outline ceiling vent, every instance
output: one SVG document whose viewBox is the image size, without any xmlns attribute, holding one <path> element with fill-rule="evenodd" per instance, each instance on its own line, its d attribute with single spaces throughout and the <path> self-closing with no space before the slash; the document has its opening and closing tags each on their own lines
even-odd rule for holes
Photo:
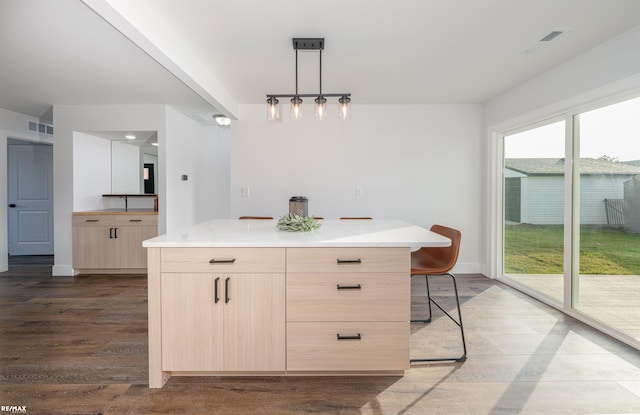
<svg viewBox="0 0 640 415">
<path fill-rule="evenodd" d="M 31 132 L 52 136 L 53 136 L 54 132 L 53 125 L 36 122 L 32 121 L 28 121 L 27 124 L 27 130 Z"/>
<path fill-rule="evenodd" d="M 570 30 L 567 28 L 555 28 L 547 34 L 541 38 L 533 45 L 523 50 L 521 53 L 526 54 L 532 54 L 537 52 L 546 46 L 550 43 L 554 41 L 564 34 Z"/>
</svg>

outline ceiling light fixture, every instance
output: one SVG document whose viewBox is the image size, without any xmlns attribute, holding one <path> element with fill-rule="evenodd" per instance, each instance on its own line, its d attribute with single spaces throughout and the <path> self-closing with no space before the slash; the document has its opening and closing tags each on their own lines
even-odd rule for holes
<svg viewBox="0 0 640 415">
<path fill-rule="evenodd" d="M 216 123 L 220 126 L 224 127 L 228 126 L 232 123 L 231 122 L 230 118 L 222 114 L 215 114 L 217 115 L 213 115 L 213 117 Z"/>
<path fill-rule="evenodd" d="M 350 119 L 350 111 L 351 93 L 322 93 L 322 52 L 324 48 L 324 38 L 293 38 L 293 48 L 295 51 L 295 94 L 266 94 L 268 107 L 267 116 L 268 120 L 274 121 L 279 119 L 280 115 L 278 98 L 291 98 L 290 116 L 292 120 L 297 120 L 302 119 L 301 105 L 303 102 L 302 98 L 313 97 L 315 104 L 315 110 L 314 117 L 319 120 L 326 119 L 327 115 L 326 110 L 327 97 L 339 97 L 340 109 L 338 115 L 340 119 L 345 120 Z M 298 50 L 317 50 L 319 53 L 319 92 L 316 94 L 298 94 Z"/>
<path fill-rule="evenodd" d="M 136 138 L 136 136 L 131 134 L 127 134 L 126 136 L 125 134 L 125 138 L 129 140 L 135 140 Z"/>
</svg>

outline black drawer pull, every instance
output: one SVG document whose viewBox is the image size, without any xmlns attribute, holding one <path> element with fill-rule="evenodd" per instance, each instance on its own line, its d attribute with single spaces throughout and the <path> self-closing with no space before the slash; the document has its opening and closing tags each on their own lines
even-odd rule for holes
<svg viewBox="0 0 640 415">
<path fill-rule="evenodd" d="M 227 263 L 233 263 L 235 262 L 235 258 L 225 259 L 216 259 L 214 258 L 209 261 L 210 264 Z"/>
<path fill-rule="evenodd" d="M 109 233 L 109 238 L 112 239 L 113 239 L 113 232 L 114 228 L 110 228 Z"/>
<path fill-rule="evenodd" d="M 358 258 L 354 259 L 339 259 L 338 257 L 337 262 L 339 264 L 351 264 L 349 263 L 356 264 L 356 263 L 358 264 L 362 263 L 362 260 Z"/>
<path fill-rule="evenodd" d="M 225 280 L 225 303 L 227 303 L 230 301 L 229 292 L 229 282 L 230 278 L 228 276 Z"/>
<path fill-rule="evenodd" d="M 218 283 L 220 279 L 219 277 L 216 277 L 214 283 L 214 299 L 215 303 L 218 303 L 220 299 L 219 297 L 218 288 Z"/>
<path fill-rule="evenodd" d="M 129 219 L 129 222 L 142 222 L 142 219 Z"/>
<path fill-rule="evenodd" d="M 355 335 L 342 335 L 338 333 L 337 336 L 337 340 L 361 340 L 362 338 L 361 334 L 359 333 L 358 333 Z"/>
<path fill-rule="evenodd" d="M 99 222 L 99 219 L 88 219 L 84 221 L 87 222 L 91 222 L 96 223 L 94 222 Z"/>
<path fill-rule="evenodd" d="M 361 284 L 351 285 L 343 285 L 337 284 L 337 289 L 340 290 L 358 290 L 362 289 Z"/>
</svg>

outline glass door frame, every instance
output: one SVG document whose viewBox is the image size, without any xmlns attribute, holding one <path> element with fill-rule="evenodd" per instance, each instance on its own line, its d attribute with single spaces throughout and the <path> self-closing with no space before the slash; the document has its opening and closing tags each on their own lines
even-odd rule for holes
<svg viewBox="0 0 640 415">
<path fill-rule="evenodd" d="M 614 104 L 630 99 L 640 97 L 640 88 L 636 87 L 627 91 L 591 100 L 587 103 L 576 103 L 543 115 L 533 113 L 530 117 L 516 119 L 504 124 L 488 128 L 489 142 L 487 152 L 488 196 L 486 203 L 488 223 L 487 269 L 488 275 L 605 333 L 635 348 L 640 350 L 640 341 L 595 319 L 573 307 L 577 304 L 579 291 L 580 191 L 579 169 L 574 160 L 580 156 L 579 141 L 579 120 L 577 116 L 582 113 Z M 564 231 L 564 264 L 563 299 L 562 304 L 557 300 L 530 288 L 504 275 L 504 137 L 561 120 L 565 121 Z"/>
</svg>

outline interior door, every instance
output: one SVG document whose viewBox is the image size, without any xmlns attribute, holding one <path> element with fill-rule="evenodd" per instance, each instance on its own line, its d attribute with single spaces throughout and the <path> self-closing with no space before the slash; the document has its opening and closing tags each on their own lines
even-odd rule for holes
<svg viewBox="0 0 640 415">
<path fill-rule="evenodd" d="M 9 255 L 53 255 L 53 147 L 48 145 L 25 143 L 25 144 L 8 144 L 8 249 Z"/>
</svg>

